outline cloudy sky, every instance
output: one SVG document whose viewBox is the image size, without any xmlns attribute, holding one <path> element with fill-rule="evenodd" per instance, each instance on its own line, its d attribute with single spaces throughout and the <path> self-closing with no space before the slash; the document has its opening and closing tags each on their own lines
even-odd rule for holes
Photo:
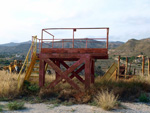
<svg viewBox="0 0 150 113">
<path fill-rule="evenodd" d="M 47 28 L 70 27 L 110 27 L 110 41 L 126 41 L 131 38 L 140 39 L 150 37 L 150 0 L 0 0 L 0 44 L 4 43 L 13 42 L 21 42 L 31 40 L 31 36 L 36 35 L 40 37 L 42 27 L 43 28 Z"/>
</svg>

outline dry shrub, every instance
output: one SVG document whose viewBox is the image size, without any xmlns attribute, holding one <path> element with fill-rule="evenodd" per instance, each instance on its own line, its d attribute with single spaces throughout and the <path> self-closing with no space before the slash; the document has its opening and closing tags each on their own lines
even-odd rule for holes
<svg viewBox="0 0 150 113">
<path fill-rule="evenodd" d="M 117 105 L 118 107 L 118 100 L 117 102 L 118 96 L 115 96 L 113 92 L 110 92 L 107 90 L 104 91 L 103 89 L 101 92 L 99 92 L 95 98 L 95 100 L 98 105 L 99 106 L 105 110 L 110 110 L 116 107 Z"/>
<path fill-rule="evenodd" d="M 16 74 L 9 74 L 4 71 L 0 71 L 0 82 L 1 80 L 0 87 L 0 98 L 4 98 L 11 99 L 18 95 L 19 94 L 18 85 L 18 80 L 17 82 L 18 75 Z"/>
</svg>

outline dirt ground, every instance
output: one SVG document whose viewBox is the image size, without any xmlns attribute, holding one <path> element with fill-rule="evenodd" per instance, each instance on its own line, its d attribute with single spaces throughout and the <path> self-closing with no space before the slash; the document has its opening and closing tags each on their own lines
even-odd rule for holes
<svg viewBox="0 0 150 113">
<path fill-rule="evenodd" d="M 25 105 L 26 109 L 22 110 L 10 111 L 4 109 L 3 113 L 23 113 L 21 112 L 26 113 L 150 113 L 150 103 L 144 104 L 146 103 L 121 103 L 123 107 L 119 109 L 115 109 L 110 111 L 106 111 L 100 108 L 93 106 L 83 104 L 81 105 L 64 106 L 60 105 L 61 106 L 57 106 L 55 105 L 42 103 L 34 104 L 25 103 Z M 7 102 L 0 102 L 1 105 L 3 105 L 7 104 Z"/>
</svg>

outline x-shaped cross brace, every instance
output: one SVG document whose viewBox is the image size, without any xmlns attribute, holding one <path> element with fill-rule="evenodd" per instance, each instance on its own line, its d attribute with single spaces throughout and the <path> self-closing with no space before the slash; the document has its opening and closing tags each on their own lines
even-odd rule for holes
<svg viewBox="0 0 150 113">
<path fill-rule="evenodd" d="M 79 86 L 76 84 L 74 82 L 70 77 L 67 76 L 72 72 L 79 66 L 86 61 L 84 59 L 86 58 L 82 57 L 70 67 L 65 71 L 63 72 L 52 60 L 48 59 L 45 59 L 43 60 L 47 63 L 58 73 L 59 77 L 52 82 L 48 87 L 53 87 L 59 83 L 62 79 L 65 79 L 66 81 L 67 82 L 74 88 L 78 90 L 80 90 Z"/>
</svg>

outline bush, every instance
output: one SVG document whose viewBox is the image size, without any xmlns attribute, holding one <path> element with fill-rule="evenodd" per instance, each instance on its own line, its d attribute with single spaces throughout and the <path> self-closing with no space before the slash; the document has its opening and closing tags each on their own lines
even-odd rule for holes
<svg viewBox="0 0 150 113">
<path fill-rule="evenodd" d="M 149 102 L 149 98 L 147 97 L 145 93 L 142 93 L 139 98 L 139 101 L 142 102 Z"/>
<path fill-rule="evenodd" d="M 13 101 L 15 102 L 9 102 L 7 105 L 8 109 L 10 110 L 14 110 L 25 109 L 24 104 L 24 102 L 19 102 Z"/>
<path fill-rule="evenodd" d="M 29 90 L 33 92 L 35 92 L 39 91 L 39 87 L 36 85 L 32 85 L 28 87 Z"/>
<path fill-rule="evenodd" d="M 104 91 L 102 89 L 102 91 L 98 93 L 98 94 L 95 98 L 95 100 L 98 106 L 99 106 L 105 110 L 110 110 L 117 106 L 118 104 L 118 100 L 117 102 L 118 96 L 116 97 L 113 92 L 109 92 L 108 90 Z"/>
<path fill-rule="evenodd" d="M 0 112 L 3 111 L 1 104 L 0 106 Z"/>
</svg>

